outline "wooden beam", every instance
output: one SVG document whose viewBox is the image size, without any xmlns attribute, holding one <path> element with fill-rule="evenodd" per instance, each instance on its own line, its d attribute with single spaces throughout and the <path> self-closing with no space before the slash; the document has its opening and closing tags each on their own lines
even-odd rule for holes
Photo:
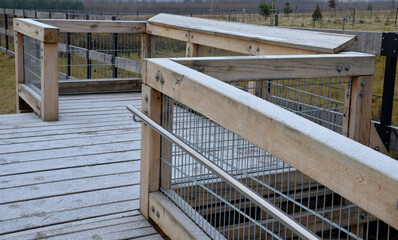
<svg viewBox="0 0 398 240">
<path fill-rule="evenodd" d="M 198 47 L 199 45 L 192 43 L 188 42 L 186 45 L 186 57 L 197 57 L 199 56 Z"/>
<path fill-rule="evenodd" d="M 60 32 L 81 33 L 146 33 L 146 21 L 120 21 L 98 20 L 67 20 L 63 19 L 58 20 L 50 19 L 41 19 L 37 21 L 59 28 Z"/>
<path fill-rule="evenodd" d="M 144 217 L 148 219 L 149 215 L 149 192 L 159 191 L 160 177 L 160 169 L 161 139 L 159 134 L 149 126 L 142 124 L 141 151 L 141 162 L 140 185 L 140 210 Z M 161 93 L 146 85 L 142 85 L 142 109 L 150 118 L 158 123 L 161 123 Z M 143 77 L 145 78 L 145 73 Z"/>
<path fill-rule="evenodd" d="M 177 29 L 150 24 L 148 21 L 146 24 L 146 32 L 151 35 L 165 37 L 182 41 L 187 42 L 189 41 L 189 31 L 181 29 Z"/>
<path fill-rule="evenodd" d="M 236 81 L 248 81 L 253 80 L 303 78 L 332 77 L 359 76 L 374 75 L 374 70 L 375 56 L 370 54 L 354 53 L 344 53 L 340 54 L 303 55 L 287 56 L 257 56 L 235 57 L 209 57 L 172 59 L 181 64 L 194 69 L 225 82 Z"/>
<path fill-rule="evenodd" d="M 15 67 L 16 89 L 16 112 L 19 113 L 32 111 L 32 107 L 30 107 L 24 99 L 20 95 L 20 89 L 19 85 L 24 83 L 24 56 L 23 39 L 23 35 L 20 33 L 15 33 L 14 41 L 15 55 Z"/>
<path fill-rule="evenodd" d="M 150 218 L 154 221 L 156 225 L 160 227 L 165 234 L 171 239 L 195 239 L 206 240 L 210 239 L 190 218 L 163 194 L 160 192 L 151 192 L 149 198 L 149 203 L 152 209 L 149 214 Z"/>
<path fill-rule="evenodd" d="M 373 123 L 370 123 L 370 134 L 369 143 L 369 147 L 376 150 L 377 151 L 379 151 L 384 154 L 388 155 L 388 152 L 375 127 Z"/>
<path fill-rule="evenodd" d="M 40 116 L 41 112 L 41 99 L 40 95 L 33 90 L 28 86 L 27 86 L 24 84 L 19 84 L 18 87 L 18 94 L 21 99 L 32 108 L 36 115 Z"/>
<path fill-rule="evenodd" d="M 168 14 L 159 14 L 147 20 L 147 31 L 154 26 L 166 29 L 169 33 L 167 37 L 174 38 L 172 32 L 177 30 L 181 31 L 189 31 L 191 37 L 190 42 L 208 46 L 208 44 L 215 44 L 214 40 L 224 38 L 224 39 L 241 40 L 245 42 L 256 43 L 261 43 L 269 46 L 273 46 L 278 49 L 284 47 L 291 50 L 296 49 L 322 53 L 336 53 L 355 42 L 357 36 L 340 34 L 324 33 L 320 33 L 316 32 L 254 25 L 212 20 L 208 19 L 187 17 Z M 224 45 L 223 50 L 232 42 L 221 41 L 219 43 Z M 160 30 L 152 30 L 152 34 L 157 35 Z M 258 49 L 254 48 L 255 52 Z M 237 49 L 231 51 L 239 50 Z"/>
<path fill-rule="evenodd" d="M 78 94 L 89 93 L 101 93 L 120 92 L 141 91 L 141 82 L 142 84 L 141 78 L 135 78 L 131 79 L 88 79 L 80 80 L 82 79 L 74 80 L 59 80 L 59 95 L 66 94 L 73 94 L 80 93 Z"/>
<path fill-rule="evenodd" d="M 167 59 L 149 59 L 147 63 L 147 74 L 146 81 L 148 85 L 157 90 L 190 107 L 226 128 L 265 150 L 309 176 L 392 226 L 398 230 L 398 211 L 397 207 L 398 195 L 398 162 L 393 159 L 345 137 L 270 103 L 206 75 Z M 365 80 L 368 84 L 367 88 L 371 88 L 370 77 L 359 78 Z M 156 81 L 156 75 L 160 75 L 165 81 Z"/>
<path fill-rule="evenodd" d="M 41 45 L 41 116 L 42 120 L 47 121 L 54 121 L 58 120 L 58 95 L 59 91 L 58 82 L 58 43 L 48 43 L 42 42 Z"/>
<path fill-rule="evenodd" d="M 30 19 L 14 19 L 14 25 L 13 27 L 14 31 L 19 32 L 23 34 L 38 40 L 42 42 L 49 43 L 58 43 L 59 33 L 59 29 L 55 27 Z"/>
</svg>

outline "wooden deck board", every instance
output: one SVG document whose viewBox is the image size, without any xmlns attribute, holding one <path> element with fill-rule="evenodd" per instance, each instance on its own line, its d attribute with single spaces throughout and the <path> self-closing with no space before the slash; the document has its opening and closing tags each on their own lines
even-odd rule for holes
<svg viewBox="0 0 398 240">
<path fill-rule="evenodd" d="M 8 115 L 0 115 L 0 239 L 35 239 L 39 238 L 54 239 L 114 239 L 118 238 L 163 239 L 156 231 L 142 216 L 139 211 L 140 139 L 140 124 L 133 122 L 130 113 L 124 108 L 128 103 L 140 107 L 141 93 L 125 93 L 121 94 L 100 94 L 60 96 L 60 122 L 43 122 L 32 113 Z"/>
</svg>

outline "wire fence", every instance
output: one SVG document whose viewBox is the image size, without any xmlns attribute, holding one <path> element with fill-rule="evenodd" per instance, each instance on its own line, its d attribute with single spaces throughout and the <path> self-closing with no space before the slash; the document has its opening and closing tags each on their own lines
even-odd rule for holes
<svg viewBox="0 0 398 240">
<path fill-rule="evenodd" d="M 339 195 L 269 153 L 264 149 L 258 147 L 234 133 L 224 128 L 202 114 L 166 96 L 163 96 L 162 117 L 162 126 L 221 168 L 236 179 L 243 183 L 308 229 L 324 239 L 398 239 L 398 232 L 389 226 Z M 246 198 L 200 163 L 171 142 L 163 138 L 162 142 L 161 171 L 161 190 L 203 229 L 210 237 L 218 239 L 298 239 L 297 235 L 288 229 Z"/>
<path fill-rule="evenodd" d="M 24 36 L 24 73 L 25 84 L 27 85 L 36 92 L 40 95 L 41 83 L 41 46 L 40 41 L 27 36 Z"/>
</svg>

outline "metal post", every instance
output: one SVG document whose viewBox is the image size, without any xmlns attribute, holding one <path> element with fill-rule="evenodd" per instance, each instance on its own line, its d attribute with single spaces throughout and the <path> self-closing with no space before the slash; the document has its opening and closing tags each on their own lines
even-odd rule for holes
<svg viewBox="0 0 398 240">
<path fill-rule="evenodd" d="M 381 54 L 382 56 L 386 56 L 386 60 L 384 80 L 383 91 L 382 105 L 381 109 L 380 126 L 375 126 L 387 150 L 389 151 L 390 137 L 390 130 L 389 126 L 391 125 L 394 96 L 395 79 L 397 63 L 398 49 L 398 33 L 383 33 L 382 41 Z"/>
<path fill-rule="evenodd" d="M 91 49 L 91 37 L 92 37 L 91 33 L 87 33 L 87 50 L 86 54 L 87 64 L 87 79 L 91 79 L 91 61 L 89 57 L 90 54 L 89 53 Z M 89 20 L 89 15 L 86 15 L 86 20 Z"/>
<path fill-rule="evenodd" d="M 71 75 L 71 54 L 70 50 L 71 40 L 71 33 L 67 33 L 67 44 L 66 48 L 67 52 L 67 77 L 68 79 Z M 66 17 L 66 19 L 69 19 L 69 15 L 67 12 Z"/>
<path fill-rule="evenodd" d="M 114 46 L 112 62 L 113 66 L 113 78 L 118 78 L 118 71 L 116 65 L 116 59 L 118 51 L 118 35 L 119 34 L 115 33 L 113 35 L 113 48 Z M 116 19 L 116 17 L 114 16 L 112 16 L 112 20 L 115 21 Z"/>
<path fill-rule="evenodd" d="M 7 32 L 8 28 L 8 16 L 9 15 L 5 14 L 5 20 L 4 18 L 5 22 L 5 42 L 6 52 L 8 52 L 9 48 L 9 42 L 8 33 L 7 35 L 8 31 Z"/>
<path fill-rule="evenodd" d="M 344 30 L 345 26 L 345 24 L 346 18 L 344 16 L 343 21 L 342 30 Z"/>
</svg>

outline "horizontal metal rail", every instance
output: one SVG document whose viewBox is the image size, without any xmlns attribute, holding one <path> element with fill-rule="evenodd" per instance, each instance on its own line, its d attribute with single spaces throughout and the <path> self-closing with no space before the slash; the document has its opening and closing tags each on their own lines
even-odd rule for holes
<svg viewBox="0 0 398 240">
<path fill-rule="evenodd" d="M 309 240 L 316 239 L 321 239 L 317 236 L 311 232 L 299 223 L 295 221 L 285 213 L 270 203 L 261 196 L 239 181 L 212 162 L 199 153 L 191 147 L 178 138 L 158 124 L 136 108 L 128 104 L 127 108 L 133 115 L 139 118 L 146 124 L 147 124 L 157 132 L 181 148 L 185 151 L 191 156 L 200 162 L 204 165 L 211 171 L 226 182 L 234 187 L 238 191 L 243 195 L 255 203 L 260 208 L 268 213 L 298 235 L 300 238 Z"/>
</svg>

